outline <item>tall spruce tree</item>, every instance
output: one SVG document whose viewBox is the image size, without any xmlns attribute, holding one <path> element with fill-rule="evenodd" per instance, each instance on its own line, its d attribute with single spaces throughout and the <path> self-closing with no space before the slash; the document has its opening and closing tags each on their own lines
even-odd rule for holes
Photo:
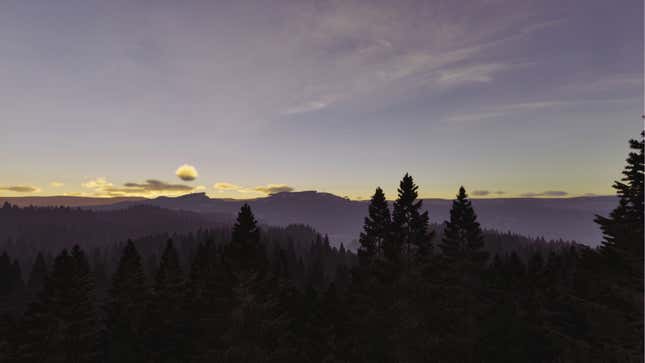
<svg viewBox="0 0 645 363">
<path fill-rule="evenodd" d="M 377 187 L 374 194 L 371 199 L 368 209 L 368 215 L 364 220 L 364 226 L 359 239 L 360 246 L 358 250 L 359 262 L 362 264 L 369 264 L 374 258 L 378 258 L 384 256 L 384 249 L 391 236 L 391 217 L 387 201 L 381 188 Z"/>
<path fill-rule="evenodd" d="M 260 242 L 260 231 L 257 226 L 257 222 L 248 204 L 244 204 L 239 211 L 236 222 L 234 225 L 232 233 L 232 240 L 228 247 L 228 261 L 233 264 L 233 268 L 243 270 L 250 271 L 265 272 L 267 265 L 267 260 L 265 248 Z"/>
<path fill-rule="evenodd" d="M 445 228 L 440 247 L 444 256 L 449 260 L 467 262 L 465 261 L 481 264 L 488 258 L 487 253 L 481 249 L 484 247 L 482 231 L 478 222 L 475 212 L 463 186 L 459 190 L 457 197 L 453 202 L 450 214 L 450 221 L 445 221 Z"/>
<path fill-rule="evenodd" d="M 427 257 L 432 251 L 432 246 L 431 241 L 434 235 L 429 229 L 429 219 L 427 211 L 422 212 L 422 200 L 417 200 L 418 194 L 418 187 L 414 182 L 412 177 L 406 173 L 400 183 L 398 190 L 398 198 L 394 203 L 392 217 L 392 241 L 387 244 L 387 254 L 390 259 L 399 259 L 402 253 L 408 266 L 415 259 L 422 259 Z"/>
<path fill-rule="evenodd" d="M 613 302 L 608 305 L 610 309 L 618 309 L 630 328 L 623 337 L 611 337 L 613 345 L 613 339 L 623 348 L 632 353 L 636 359 L 642 361 L 644 348 L 643 333 L 643 290 L 644 276 L 643 272 L 644 258 L 644 204 L 644 154 L 645 144 L 643 139 L 645 135 L 645 131 L 641 133 L 640 140 L 630 140 L 630 147 L 633 151 L 629 153 L 621 181 L 616 181 L 613 186 L 619 198 L 618 206 L 612 211 L 609 217 L 596 216 L 595 222 L 599 224 L 604 236 L 604 240 L 600 249 L 601 262 L 605 268 L 597 285 L 606 286 L 614 298 Z M 591 271 L 599 269 L 596 263 Z M 592 259 L 586 265 L 591 265 Z"/>
<path fill-rule="evenodd" d="M 149 351 L 154 354 L 150 357 L 152 361 L 163 362 L 176 362 L 185 359 L 186 342 L 185 337 L 185 307 L 184 303 L 185 289 L 185 282 L 178 255 L 172 240 L 168 240 L 162 254 L 160 265 L 155 277 L 154 294 L 148 324 L 150 328 Z"/>
<path fill-rule="evenodd" d="M 106 313 L 105 323 L 106 329 L 106 362 L 140 362 L 145 360 L 144 348 L 145 330 L 145 314 L 147 307 L 149 295 L 147 289 L 140 255 L 132 241 L 128 240 L 118 264 L 117 268 L 112 278 L 112 282 L 108 296 L 108 301 L 105 307 Z"/>
<path fill-rule="evenodd" d="M 70 253 L 65 249 L 56 257 L 52 271 L 38 300 L 29 307 L 23 322 L 22 341 L 18 350 L 19 359 L 26 361 L 68 362 L 95 362 L 97 349 L 97 327 L 95 318 L 94 297 L 94 288 L 89 266 L 86 256 L 79 247 L 75 246 Z"/>
<path fill-rule="evenodd" d="M 43 254 L 39 252 L 35 260 L 30 273 L 28 283 L 28 288 L 33 291 L 40 291 L 43 287 L 46 279 L 47 273 L 47 266 Z"/>
<path fill-rule="evenodd" d="M 212 240 L 198 245 L 191 267 L 187 301 L 189 307 L 188 316 L 190 322 L 190 360 L 196 362 L 209 362 L 218 360 L 222 349 L 221 338 L 228 324 L 228 318 L 230 314 L 232 294 L 231 287 L 231 277 L 222 263 L 216 246 Z"/>
<path fill-rule="evenodd" d="M 7 252 L 5 250 L 0 257 L 0 296 L 4 296 L 8 295 L 12 293 L 13 279 L 13 275 L 11 265 L 11 260 Z"/>
<path fill-rule="evenodd" d="M 644 216 L 644 149 L 645 145 L 643 139 L 645 131 L 643 131 L 640 140 L 630 140 L 630 147 L 633 151 L 629 153 L 621 181 L 616 181 L 613 186 L 619 198 L 619 204 L 611 213 L 609 217 L 597 216 L 595 220 L 600 226 L 604 236 L 601 251 L 616 269 L 625 267 L 627 274 L 631 275 L 633 284 L 641 291 L 643 290 Z"/>
<path fill-rule="evenodd" d="M 16 259 L 14 259 L 10 267 L 12 284 L 11 288 L 14 293 L 22 292 L 25 286 L 25 283 L 23 278 L 22 271 L 19 261 Z"/>
</svg>

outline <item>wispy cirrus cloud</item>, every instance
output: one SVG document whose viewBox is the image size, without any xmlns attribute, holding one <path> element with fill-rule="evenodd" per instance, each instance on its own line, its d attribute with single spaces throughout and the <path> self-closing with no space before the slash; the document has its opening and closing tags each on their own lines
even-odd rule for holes
<svg viewBox="0 0 645 363">
<path fill-rule="evenodd" d="M 623 99 L 620 98 L 616 99 L 604 99 L 600 100 L 594 99 L 577 99 L 557 101 L 553 100 L 547 100 L 528 102 L 521 102 L 482 108 L 476 111 L 458 112 L 447 115 L 441 121 L 445 123 L 466 123 L 499 118 L 509 115 L 518 115 L 523 113 L 539 111 L 559 111 L 563 109 L 583 106 L 587 104 L 609 104 L 614 103 L 618 104 L 630 101 L 630 98 Z"/>
<path fill-rule="evenodd" d="M 553 190 L 548 190 L 550 191 L 538 192 L 527 192 L 520 195 L 522 197 L 561 197 L 569 195 L 569 193 L 565 191 Z"/>
<path fill-rule="evenodd" d="M 471 82 L 491 82 L 495 73 L 510 68 L 511 66 L 504 64 L 492 63 L 494 64 L 479 64 L 462 67 L 451 68 L 439 71 L 438 83 L 442 84 L 449 85 L 454 85 Z"/>
<path fill-rule="evenodd" d="M 314 101 L 308 101 L 303 104 L 288 108 L 283 114 L 289 115 L 293 115 L 319 110 L 327 107 L 330 103 L 329 101 L 321 100 Z"/>
<path fill-rule="evenodd" d="M 505 194 L 505 192 L 500 190 L 495 191 L 485 190 L 474 190 L 470 193 L 474 196 L 480 196 L 497 195 L 501 195 Z"/>
</svg>

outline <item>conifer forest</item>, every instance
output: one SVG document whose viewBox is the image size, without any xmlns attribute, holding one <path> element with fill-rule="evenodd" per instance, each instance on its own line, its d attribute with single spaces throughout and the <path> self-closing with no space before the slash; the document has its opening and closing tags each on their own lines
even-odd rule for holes
<svg viewBox="0 0 645 363">
<path fill-rule="evenodd" d="M 643 225 L 643 133 L 630 146 L 623 173 L 614 184 L 617 204 L 609 215 L 597 215 L 594 221 L 603 234 L 602 244 L 595 248 L 572 241 L 549 240 L 482 228 L 467 189 L 456 186 L 448 220 L 433 224 L 419 194 L 420 190 L 412 175 L 404 174 L 395 195 L 387 195 L 377 186 L 366 208 L 362 232 L 351 241 L 338 244 L 308 225 L 296 224 L 280 227 L 259 223 L 250 204 L 243 204 L 233 221 L 206 224 L 196 214 L 175 215 L 165 209 L 141 206 L 122 211 L 96 211 L 66 207 L 22 207 L 6 203 L 0 209 L 0 223 L 4 240 L 0 242 L 0 362 L 122 363 L 247 362 L 643 362 Z"/>
</svg>

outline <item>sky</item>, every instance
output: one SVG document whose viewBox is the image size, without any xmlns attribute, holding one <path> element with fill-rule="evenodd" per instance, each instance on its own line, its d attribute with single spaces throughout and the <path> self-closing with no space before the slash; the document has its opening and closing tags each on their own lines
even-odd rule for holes
<svg viewBox="0 0 645 363">
<path fill-rule="evenodd" d="M 388 198 L 394 198 L 398 181 L 406 171 L 415 177 L 421 197 L 451 198 L 461 184 L 475 197 L 612 195 L 611 183 L 619 177 L 628 151 L 627 140 L 638 136 L 643 127 L 643 0 L 443 0 L 437 1 L 299 0 L 295 1 L 161 0 L 2 0 L 0 7 L 0 196 L 51 195 L 128 196 L 178 195 L 202 191 L 215 198 L 254 198 L 281 191 L 317 190 L 357 199 L 369 198 L 376 186 L 382 186 Z"/>
</svg>

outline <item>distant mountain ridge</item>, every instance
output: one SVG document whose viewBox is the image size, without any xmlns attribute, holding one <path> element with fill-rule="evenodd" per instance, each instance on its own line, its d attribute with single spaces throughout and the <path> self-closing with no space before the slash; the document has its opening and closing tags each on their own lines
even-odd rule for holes
<svg viewBox="0 0 645 363">
<path fill-rule="evenodd" d="M 202 213 L 235 214 L 243 203 L 248 203 L 260 221 L 269 225 L 284 226 L 296 223 L 309 224 L 317 230 L 330 235 L 331 241 L 348 243 L 359 236 L 369 201 L 356 201 L 330 194 L 312 191 L 276 193 L 267 197 L 248 200 L 241 200 L 209 198 L 205 193 L 195 193 L 178 197 L 161 197 L 153 199 L 120 202 L 107 205 L 88 207 L 99 210 L 120 209 L 140 204 L 157 206 L 164 208 Z M 558 239 L 573 240 L 590 245 L 597 245 L 601 239 L 601 232 L 593 221 L 595 214 L 606 215 L 616 206 L 617 200 L 614 196 L 594 196 L 570 198 L 519 198 L 473 199 L 473 204 L 483 227 L 503 231 L 509 231 L 533 237 L 542 236 L 548 239 Z M 449 212 L 452 201 L 444 199 L 424 199 L 424 208 L 428 209 L 431 222 L 440 223 L 449 218 Z"/>
<path fill-rule="evenodd" d="M 140 197 L 120 197 L 104 198 L 94 197 L 72 196 L 26 196 L 22 197 L 0 197 L 0 205 L 4 204 L 5 202 L 22 207 L 33 206 L 59 206 L 76 207 L 95 206 L 113 204 L 122 202 L 139 201 L 147 200 L 146 198 Z"/>
<path fill-rule="evenodd" d="M 48 197 L 0 197 L 0 203 L 7 201 L 12 204 L 21 205 L 57 206 L 61 205 L 99 210 L 112 210 L 123 209 L 138 205 L 147 205 L 176 210 L 183 210 L 212 216 L 216 214 L 221 222 L 223 215 L 234 216 L 244 202 L 250 204 L 261 223 L 278 226 L 301 223 L 310 225 L 317 230 L 330 235 L 331 241 L 348 243 L 359 236 L 369 201 L 355 201 L 328 193 L 311 191 L 277 193 L 263 198 L 244 200 L 210 198 L 204 193 L 195 193 L 177 197 L 160 197 L 153 199 L 135 197 L 113 198 L 91 198 L 66 196 Z M 509 231 L 533 237 L 542 236 L 548 239 L 560 239 L 573 240 L 590 245 L 597 245 L 601 239 L 601 232 L 593 221 L 595 214 L 606 215 L 616 206 L 617 198 L 613 196 L 593 196 L 569 198 L 517 198 L 473 199 L 473 204 L 483 227 L 500 231 Z M 429 210 L 430 220 L 435 223 L 441 223 L 449 217 L 449 212 L 452 201 L 444 199 L 424 199 L 424 208 Z"/>
</svg>

